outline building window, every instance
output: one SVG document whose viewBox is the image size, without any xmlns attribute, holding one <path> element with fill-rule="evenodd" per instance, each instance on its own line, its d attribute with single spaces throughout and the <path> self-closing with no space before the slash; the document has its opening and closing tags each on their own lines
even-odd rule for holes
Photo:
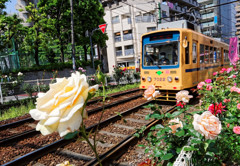
<svg viewBox="0 0 240 166">
<path fill-rule="evenodd" d="M 156 27 L 147 27 L 147 32 L 155 31 L 156 29 Z"/>
<path fill-rule="evenodd" d="M 112 17 L 112 23 L 115 24 L 120 22 L 119 17 L 120 16 L 114 16 L 116 17 Z"/>
<path fill-rule="evenodd" d="M 116 56 L 122 56 L 122 47 L 116 47 Z"/>
<path fill-rule="evenodd" d="M 114 34 L 115 42 L 121 42 L 121 37 L 120 32 L 118 32 Z"/>
<path fill-rule="evenodd" d="M 164 18 L 168 17 L 167 14 L 167 12 L 163 10 L 162 11 L 162 17 Z"/>
<path fill-rule="evenodd" d="M 133 45 L 128 45 L 130 46 L 125 46 L 125 56 L 132 55 L 134 54 L 134 49 Z"/>
<path fill-rule="evenodd" d="M 123 31 L 123 39 L 124 41 L 129 40 L 133 40 L 132 30 L 125 30 L 127 31 Z"/>
</svg>

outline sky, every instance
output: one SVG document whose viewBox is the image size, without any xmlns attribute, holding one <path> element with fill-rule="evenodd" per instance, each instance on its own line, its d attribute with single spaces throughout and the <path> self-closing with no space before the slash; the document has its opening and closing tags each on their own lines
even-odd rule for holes
<svg viewBox="0 0 240 166">
<path fill-rule="evenodd" d="M 18 12 L 15 8 L 15 6 L 17 2 L 17 0 L 10 0 L 10 1 L 6 3 L 6 10 L 5 10 L 8 14 L 13 13 L 17 13 Z"/>
</svg>

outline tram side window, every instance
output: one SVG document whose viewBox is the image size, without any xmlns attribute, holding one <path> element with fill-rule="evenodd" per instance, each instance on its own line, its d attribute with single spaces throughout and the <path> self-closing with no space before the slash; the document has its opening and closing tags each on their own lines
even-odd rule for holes
<svg viewBox="0 0 240 166">
<path fill-rule="evenodd" d="M 197 45 L 194 41 L 192 48 L 192 61 L 193 63 L 197 63 Z"/>
<path fill-rule="evenodd" d="M 216 63 L 217 61 L 217 50 L 214 46 L 213 59 L 214 57 L 213 62 Z"/>
<path fill-rule="evenodd" d="M 213 53 L 214 55 L 213 51 L 213 47 L 210 47 L 210 55 L 209 53 L 210 57 L 209 60 L 210 58 L 210 63 L 213 63 Z"/>
<path fill-rule="evenodd" d="M 200 64 L 204 63 L 204 45 L 200 44 Z"/>
<path fill-rule="evenodd" d="M 230 60 L 228 56 L 229 55 L 229 51 L 227 50 L 226 49 L 226 54 L 227 62 L 230 62 Z"/>
<path fill-rule="evenodd" d="M 205 57 L 205 63 L 208 64 L 209 62 L 209 46 L 205 46 L 205 55 L 204 53 Z"/>
<path fill-rule="evenodd" d="M 224 62 L 227 62 L 227 59 L 226 50 L 224 50 Z"/>
<path fill-rule="evenodd" d="M 221 62 L 221 52 L 219 47 L 217 50 L 217 62 Z"/>
<path fill-rule="evenodd" d="M 189 64 L 190 60 L 189 62 L 189 41 L 188 44 L 186 48 L 185 49 L 185 64 Z"/>
</svg>

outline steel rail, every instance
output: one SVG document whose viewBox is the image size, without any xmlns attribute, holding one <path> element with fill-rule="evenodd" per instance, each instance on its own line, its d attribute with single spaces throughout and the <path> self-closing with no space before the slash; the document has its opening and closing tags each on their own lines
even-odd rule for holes
<svg viewBox="0 0 240 166">
<path fill-rule="evenodd" d="M 34 121 L 34 118 L 33 120 L 30 116 L 30 118 L 28 118 L 21 120 L 11 123 L 3 125 L 0 126 L 0 131 L 3 130 L 8 129 L 6 128 L 11 128 L 19 125 L 23 123 L 30 122 Z M 116 97 L 127 94 L 135 92 L 141 90 L 137 88 L 134 88 L 134 89 L 127 91 L 125 91 L 121 93 L 109 95 L 109 97 Z M 88 104 L 92 104 L 97 102 L 101 100 L 101 98 L 97 99 L 95 99 L 88 101 L 87 105 Z M 91 110 L 91 111 L 89 112 L 91 116 L 92 113 L 96 113 L 95 112 Z M 102 110 L 100 108 L 96 108 L 96 110 Z"/>
<path fill-rule="evenodd" d="M 55 142 L 40 148 L 36 150 L 22 156 L 16 159 L 2 165 L 3 166 L 20 166 L 25 165 L 32 161 L 37 159 L 57 149 L 74 141 L 74 139 L 68 140 L 66 140 L 62 138 L 62 139 L 59 140 Z M 147 101 L 143 103 L 127 110 L 119 114 L 121 114 L 120 116 L 118 115 L 113 116 L 103 121 L 99 124 L 99 129 L 100 129 L 106 126 L 111 123 L 121 119 L 121 117 L 132 113 L 133 112 L 137 111 L 137 109 L 138 109 L 145 105 L 153 101 Z M 87 131 L 87 132 L 96 130 L 98 124 L 94 124 L 86 129 Z"/>
<path fill-rule="evenodd" d="M 24 136 L 28 137 L 33 136 L 40 133 L 34 129 L 31 130 L 29 130 L 22 132 L 24 133 L 16 134 L 15 134 L 9 137 L 2 139 L 0 139 L 0 146 L 6 145 L 18 140 L 24 138 Z M 116 106 L 117 105 L 128 101 L 131 100 L 138 98 L 142 96 L 142 94 L 138 94 L 140 95 L 133 96 L 129 98 L 124 98 L 126 99 L 121 100 L 108 104 L 104 106 L 105 109 Z M 102 107 L 97 107 L 97 108 L 87 111 L 87 112 L 89 116 L 98 112 L 102 110 L 104 108 Z M 18 121 L 17 120 L 17 124 L 19 124 L 22 122 Z M 31 121 L 35 121 L 31 118 L 29 118 L 33 120 Z"/>
<path fill-rule="evenodd" d="M 139 140 L 143 138 L 138 138 L 133 135 L 137 132 L 132 133 L 134 134 L 128 136 L 128 137 L 124 139 L 119 143 L 100 156 L 101 163 L 104 165 L 109 165 L 109 163 L 110 163 L 121 156 L 127 151 L 129 146 L 131 146 L 135 145 L 138 141 Z M 144 136 L 149 131 L 151 127 L 161 122 L 163 120 L 161 119 L 159 120 L 153 120 L 149 123 L 146 126 L 145 124 L 146 128 L 144 131 Z M 97 160 L 96 158 L 88 162 L 85 166 L 97 166 L 99 165 Z M 176 110 L 176 105 L 174 106 L 168 110 L 163 113 L 167 113 L 172 112 Z"/>
</svg>

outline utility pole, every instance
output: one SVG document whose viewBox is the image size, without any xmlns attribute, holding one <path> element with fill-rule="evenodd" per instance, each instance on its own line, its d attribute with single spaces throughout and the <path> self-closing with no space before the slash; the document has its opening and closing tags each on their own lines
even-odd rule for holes
<svg viewBox="0 0 240 166">
<path fill-rule="evenodd" d="M 75 57 L 75 48 L 74 33 L 74 28 L 73 13 L 73 0 L 70 0 L 70 4 L 71 14 L 71 31 L 72 45 L 72 56 L 73 70 L 75 71 L 76 70 Z"/>
<path fill-rule="evenodd" d="M 161 3 L 158 3 L 158 13 L 159 15 L 158 24 L 161 24 Z"/>
</svg>

